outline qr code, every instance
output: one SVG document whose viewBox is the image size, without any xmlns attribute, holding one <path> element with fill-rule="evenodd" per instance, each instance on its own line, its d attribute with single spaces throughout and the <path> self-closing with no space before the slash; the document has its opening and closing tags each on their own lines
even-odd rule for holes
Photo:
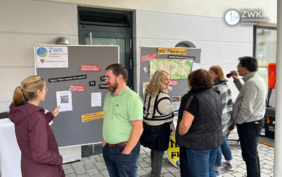
<svg viewBox="0 0 282 177">
<path fill-rule="evenodd" d="M 68 95 L 63 95 L 65 96 L 60 96 L 61 104 L 68 103 L 69 103 L 69 100 Z"/>
</svg>

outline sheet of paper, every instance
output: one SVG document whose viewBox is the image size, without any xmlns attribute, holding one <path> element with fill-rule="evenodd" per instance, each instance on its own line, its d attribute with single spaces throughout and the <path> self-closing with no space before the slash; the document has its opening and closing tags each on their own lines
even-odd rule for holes
<svg viewBox="0 0 282 177">
<path fill-rule="evenodd" d="M 193 63 L 192 71 L 199 69 L 200 69 L 200 63 Z"/>
<path fill-rule="evenodd" d="M 91 95 L 91 107 L 96 107 L 101 106 L 101 92 L 92 92 Z"/>
<path fill-rule="evenodd" d="M 73 110 L 72 99 L 72 92 L 68 90 L 66 91 L 58 91 L 56 92 L 57 106 L 61 105 L 60 112 L 71 111 Z"/>
</svg>

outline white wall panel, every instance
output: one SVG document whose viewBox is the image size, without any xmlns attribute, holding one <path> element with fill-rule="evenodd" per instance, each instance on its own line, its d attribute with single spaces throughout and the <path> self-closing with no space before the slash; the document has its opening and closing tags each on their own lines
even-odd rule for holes
<svg viewBox="0 0 282 177">
<path fill-rule="evenodd" d="M 32 47 L 36 44 L 54 44 L 56 39 L 62 35 L 51 35 L 31 34 L 19 33 L 14 34 L 8 33 L 0 33 L 0 46 L 1 50 L 0 55 L 0 66 L 34 66 L 34 47 Z M 78 36 L 70 35 L 72 36 L 63 35 L 63 36 L 68 38 L 70 42 L 70 44 L 77 45 L 78 40 Z"/>
<path fill-rule="evenodd" d="M 1 24 L 0 27 L 0 31 L 17 32 L 35 33 L 56 34 L 71 34 L 78 35 L 77 20 L 77 6 L 74 4 L 53 3 L 41 1 L 13 1 L 6 2 L 8 1 L 1 2 L 0 9 L 0 20 Z"/>
<path fill-rule="evenodd" d="M 12 100 L 14 89 L 18 86 L 20 86 L 21 82 L 27 77 L 35 74 L 35 70 L 34 67 L 16 67 L 12 68 L 0 68 L 1 83 L 5 83 L 2 88 L 1 86 L 0 95 L 0 100 L 3 101 L 7 101 Z"/>
</svg>

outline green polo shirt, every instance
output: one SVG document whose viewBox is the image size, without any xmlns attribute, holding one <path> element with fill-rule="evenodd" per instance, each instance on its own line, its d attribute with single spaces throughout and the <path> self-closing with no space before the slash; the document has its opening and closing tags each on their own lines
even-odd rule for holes
<svg viewBox="0 0 282 177">
<path fill-rule="evenodd" d="M 143 120 L 143 102 L 139 95 L 127 87 L 115 95 L 111 92 L 108 93 L 105 98 L 103 110 L 104 111 L 103 134 L 104 141 L 111 144 L 116 144 L 121 142 L 125 142 L 129 140 L 133 127 L 131 121 L 139 120 Z"/>
</svg>

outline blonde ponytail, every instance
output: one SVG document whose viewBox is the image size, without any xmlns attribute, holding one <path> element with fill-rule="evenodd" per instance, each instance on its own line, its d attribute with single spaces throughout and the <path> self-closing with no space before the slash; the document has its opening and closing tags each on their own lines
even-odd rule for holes
<svg viewBox="0 0 282 177">
<path fill-rule="evenodd" d="M 22 85 L 15 88 L 13 99 L 13 104 L 17 106 L 19 105 L 21 101 L 23 101 L 27 102 L 28 100 L 32 100 L 36 98 L 36 94 L 37 90 L 41 90 L 42 91 L 44 87 L 44 80 L 42 77 L 34 75 L 35 76 L 30 76 L 23 80 L 21 84 Z"/>
<path fill-rule="evenodd" d="M 16 87 L 16 88 L 14 92 L 13 101 L 13 103 L 15 106 L 20 105 L 18 104 L 22 101 L 24 101 L 23 96 L 23 95 L 22 91 L 21 86 L 20 86 Z"/>
</svg>

